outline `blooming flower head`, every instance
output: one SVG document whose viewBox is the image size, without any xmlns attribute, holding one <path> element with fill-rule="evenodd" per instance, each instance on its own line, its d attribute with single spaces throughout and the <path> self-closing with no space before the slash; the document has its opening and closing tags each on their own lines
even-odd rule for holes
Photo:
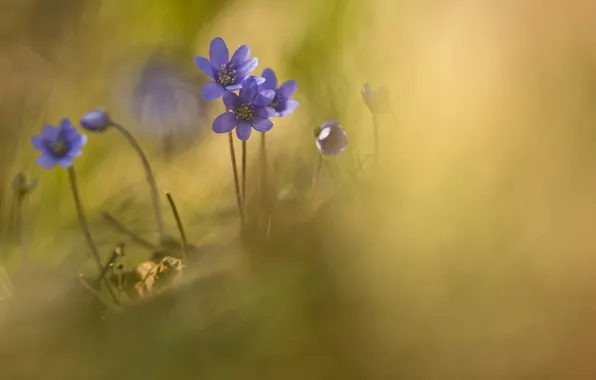
<svg viewBox="0 0 596 380">
<path fill-rule="evenodd" d="M 207 102 L 201 98 L 201 88 L 205 81 L 197 76 L 188 75 L 178 64 L 169 51 L 165 50 L 158 50 L 145 62 L 138 79 L 133 86 L 129 104 L 139 132 L 161 143 L 164 152 L 169 153 L 190 146 L 203 131 L 199 127 L 207 114 Z"/>
<path fill-rule="evenodd" d="M 34 147 L 43 154 L 37 160 L 38 165 L 48 170 L 58 164 L 63 167 L 72 167 L 72 159 L 82 154 L 81 148 L 86 144 L 87 138 L 85 135 L 79 133 L 72 125 L 69 119 L 63 118 L 57 127 L 46 125 L 41 132 L 41 136 L 34 136 L 31 141 Z"/>
<path fill-rule="evenodd" d="M 384 113 L 389 112 L 389 97 L 387 87 L 384 86 L 374 89 L 368 83 L 364 83 L 362 91 L 361 91 L 364 102 L 372 113 Z"/>
<path fill-rule="evenodd" d="M 108 114 L 103 110 L 98 109 L 86 113 L 80 121 L 81 127 L 92 132 L 102 132 L 106 130 L 110 125 L 111 127 L 112 122 Z"/>
<path fill-rule="evenodd" d="M 240 140 L 247 140 L 250 136 L 252 128 L 260 132 L 267 132 L 273 127 L 273 123 L 269 119 L 269 113 L 267 106 L 274 98 L 275 92 L 271 90 L 260 91 L 258 82 L 255 77 L 248 77 L 243 83 L 238 95 L 232 92 L 226 92 L 223 96 L 223 101 L 226 107 L 229 111 L 220 115 L 214 120 L 212 128 L 215 133 L 226 133 L 232 131 L 235 127 L 237 136 Z"/>
<path fill-rule="evenodd" d="M 250 48 L 246 45 L 241 46 L 235 51 L 230 60 L 228 47 L 222 38 L 216 37 L 210 42 L 209 59 L 198 56 L 195 58 L 195 62 L 199 69 L 215 81 L 206 84 L 202 91 L 202 96 L 208 100 L 214 100 L 220 97 L 227 91 L 234 91 L 242 88 L 242 83 L 249 73 L 253 71 L 258 65 L 258 60 L 256 57 L 248 58 L 250 54 Z"/>
<path fill-rule="evenodd" d="M 273 90 L 275 94 L 274 98 L 268 106 L 271 110 L 269 115 L 273 116 L 280 117 L 290 115 L 299 104 L 298 101 L 290 99 L 297 89 L 297 83 L 293 80 L 285 81 L 278 89 L 277 84 L 277 78 L 273 70 L 269 68 L 263 70 L 262 76 L 266 81 L 259 86 L 263 90 Z"/>
<path fill-rule="evenodd" d="M 338 155 L 346 149 L 348 144 L 347 132 L 337 123 L 339 122 L 332 120 L 334 121 L 327 121 L 319 127 L 315 128 L 315 131 L 316 145 L 320 152 L 325 155 Z"/>
</svg>

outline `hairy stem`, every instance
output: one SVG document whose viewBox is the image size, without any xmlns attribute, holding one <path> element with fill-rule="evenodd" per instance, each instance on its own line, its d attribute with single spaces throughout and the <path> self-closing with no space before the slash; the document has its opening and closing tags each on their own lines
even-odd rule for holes
<svg viewBox="0 0 596 380">
<path fill-rule="evenodd" d="M 99 273 L 102 273 L 103 267 L 98 251 L 94 243 L 91 235 L 86 217 L 81 202 L 77 183 L 77 179 L 74 167 L 70 166 L 68 170 L 70 184 L 80 226 L 84 235 L 86 242 L 94 260 L 96 263 Z"/>
<path fill-rule="evenodd" d="M 243 208 L 239 182 L 237 165 L 232 132 L 229 132 L 228 135 L 230 155 L 233 174 L 233 178 L 234 182 L 236 195 L 237 205 L 240 217 L 241 225 L 244 226 L 245 222 L 244 212 Z"/>
<path fill-rule="evenodd" d="M 134 136 L 121 124 L 113 122 L 112 124 L 128 141 L 136 151 L 140 158 L 146 174 L 146 178 L 150 189 L 153 206 L 159 236 L 160 246 L 166 241 L 166 237 L 162 213 L 161 211 L 157 185 L 154 174 L 148 159 L 144 151 Z"/>
<path fill-rule="evenodd" d="M 243 140 L 242 143 L 242 167 L 241 165 L 242 175 L 241 179 L 242 187 L 242 195 L 243 207 L 246 203 L 246 180 L 247 158 L 247 141 Z"/>
<path fill-rule="evenodd" d="M 186 235 L 179 213 L 175 203 L 172 196 L 169 192 L 166 192 L 166 196 L 167 198 L 175 218 L 181 237 L 182 242 L 182 246 L 183 260 L 187 262 L 188 256 L 188 243 Z"/>
<path fill-rule="evenodd" d="M 72 165 L 68 170 L 70 184 L 80 226 L 84 235 L 87 244 L 96 263 L 100 277 L 104 271 L 104 270 L 99 253 L 92 238 L 88 224 L 81 201 L 78 188 L 76 173 Z M 117 299 L 111 288 L 109 283 L 104 279 L 106 282 L 106 287 L 111 296 L 117 304 Z"/>
<path fill-rule="evenodd" d="M 260 214 L 260 223 L 263 229 L 267 232 L 266 222 L 269 218 L 269 212 L 268 175 L 268 158 L 266 146 L 266 134 L 261 132 L 260 147 L 260 165 L 259 174 L 260 172 L 259 198 L 260 208 L 259 206 Z"/>
</svg>

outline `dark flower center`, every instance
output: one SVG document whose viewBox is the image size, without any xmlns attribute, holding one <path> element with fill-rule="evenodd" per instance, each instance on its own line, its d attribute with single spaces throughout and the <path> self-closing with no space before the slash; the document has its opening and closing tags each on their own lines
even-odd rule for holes
<svg viewBox="0 0 596 380">
<path fill-rule="evenodd" d="M 217 73 L 217 81 L 220 85 L 224 86 L 228 86 L 234 84 L 237 78 L 237 74 L 236 70 L 231 67 L 229 63 L 221 66 L 221 68 Z"/>
<path fill-rule="evenodd" d="M 242 105 L 237 108 L 234 112 L 237 118 L 237 119 L 242 120 L 249 121 L 253 119 L 255 114 L 253 105 L 248 104 L 246 105 Z"/>
<path fill-rule="evenodd" d="M 285 100 L 282 95 L 278 92 L 277 91 L 273 99 L 269 104 L 268 107 L 272 107 L 275 111 L 279 112 L 282 110 L 284 103 Z"/>
<path fill-rule="evenodd" d="M 48 146 L 51 151 L 56 157 L 60 157 L 64 156 L 67 152 L 68 150 L 68 146 L 66 142 L 63 138 L 59 138 L 55 141 L 50 142 L 49 141 Z"/>
</svg>

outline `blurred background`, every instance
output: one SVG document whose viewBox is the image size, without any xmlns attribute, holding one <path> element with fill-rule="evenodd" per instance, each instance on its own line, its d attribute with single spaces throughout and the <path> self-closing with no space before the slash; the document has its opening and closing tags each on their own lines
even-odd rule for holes
<svg viewBox="0 0 596 380">
<path fill-rule="evenodd" d="M 24 207 L 31 265 L 74 273 L 90 269 L 64 171 L 38 169 L 30 139 L 46 123 L 56 125 L 63 116 L 77 122 L 86 111 L 103 105 L 138 136 L 151 158 L 160 188 L 174 193 L 193 243 L 219 245 L 237 224 L 226 139 L 210 132 L 211 121 L 222 110 L 219 102 L 206 103 L 198 97 L 205 79 L 193 63 L 196 55 L 207 56 L 210 39 L 221 35 L 232 50 L 245 43 L 259 59 L 258 75 L 266 66 L 274 68 L 280 80 L 295 79 L 299 84 L 296 99 L 302 103 L 293 116 L 276 121 L 267 145 L 280 185 L 291 184 L 304 172 L 311 173 L 317 157 L 311 129 L 329 119 L 338 119 L 351 137 L 342 165 L 347 168 L 356 155 L 373 153 L 371 119 L 359 95 L 362 82 L 388 86 L 394 116 L 381 116 L 381 191 L 373 196 L 350 183 L 342 186 L 340 203 L 322 209 L 323 219 L 309 231 L 319 244 L 306 248 L 327 269 L 317 278 L 295 274 L 294 265 L 280 270 L 279 283 L 264 290 L 267 296 L 243 315 L 200 331 L 194 324 L 204 310 L 191 308 L 199 294 L 187 295 L 151 325 L 132 321 L 102 334 L 113 339 L 99 348 L 97 336 L 69 334 L 63 312 L 48 312 L 42 297 L 23 312 L 0 315 L 0 322 L 15 333 L 0 336 L 0 379 L 147 379 L 151 378 L 266 379 L 595 379 L 596 267 L 596 55 L 595 2 L 587 0 L 556 1 L 292 0 L 195 1 L 177 0 L 0 0 L 0 222 L 2 266 L 9 276 L 20 271 L 19 240 L 15 232 L 13 178 L 20 171 L 40 181 Z M 110 132 L 91 136 L 82 156 L 75 161 L 84 203 L 100 250 L 107 253 L 121 237 L 100 216 L 107 211 L 151 241 L 157 240 L 141 164 L 121 136 Z M 258 141 L 250 139 L 249 166 L 256 166 Z M 130 260 L 144 260 L 148 253 L 131 245 Z M 219 246 L 216 262 L 238 248 Z M 176 227 L 164 201 L 163 206 L 171 232 Z M 18 325 L 34 317 L 36 329 Z M 279 250 L 298 251 L 293 241 Z"/>
</svg>

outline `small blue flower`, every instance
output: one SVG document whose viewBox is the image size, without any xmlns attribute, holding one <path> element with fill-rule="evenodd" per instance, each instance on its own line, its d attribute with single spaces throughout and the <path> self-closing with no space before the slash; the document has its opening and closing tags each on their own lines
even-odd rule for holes
<svg viewBox="0 0 596 380">
<path fill-rule="evenodd" d="M 250 54 L 250 48 L 246 45 L 241 46 L 235 51 L 230 60 L 228 48 L 222 38 L 217 37 L 211 40 L 209 53 L 210 59 L 198 56 L 195 59 L 195 63 L 200 70 L 214 80 L 214 82 L 210 82 L 205 85 L 202 91 L 202 96 L 207 100 L 214 100 L 220 97 L 227 91 L 234 91 L 242 88 L 242 81 L 258 66 L 258 60 L 256 57 L 248 58 Z M 261 83 L 265 80 L 261 78 L 256 80 Z"/>
<path fill-rule="evenodd" d="M 31 140 L 34 147 L 43 154 L 37 160 L 37 164 L 45 169 L 49 169 L 58 164 L 63 167 L 72 167 L 72 159 L 82 154 L 81 148 L 87 143 L 87 137 L 79 132 L 72 125 L 69 119 L 63 118 L 57 127 L 52 126 L 48 124 L 42 129 L 41 136 L 34 136 Z"/>
<path fill-rule="evenodd" d="M 92 132 L 102 132 L 112 125 L 112 121 L 106 111 L 98 109 L 86 113 L 80 121 L 81 127 Z"/>
<path fill-rule="evenodd" d="M 334 121 L 327 121 L 319 127 L 315 128 L 316 145 L 320 152 L 325 155 L 337 155 L 343 152 L 347 148 L 348 140 L 346 131 L 341 127 L 337 121 L 333 120 Z"/>
<path fill-rule="evenodd" d="M 267 106 L 270 108 L 270 116 L 281 117 L 290 115 L 299 104 L 298 101 L 290 99 L 297 89 L 297 82 L 293 80 L 286 81 L 277 89 L 277 78 L 273 70 L 269 68 L 263 70 L 262 76 L 266 81 L 259 86 L 263 90 L 272 90 L 275 92 L 275 96 L 271 103 Z"/>
<path fill-rule="evenodd" d="M 130 93 L 126 93 L 127 97 L 123 102 L 127 102 L 133 115 L 137 130 L 146 137 L 161 143 L 164 153 L 169 154 L 191 146 L 202 132 L 202 126 L 207 113 L 207 101 L 201 97 L 201 88 L 206 82 L 202 76 L 188 75 L 175 59 L 176 50 L 172 52 L 164 49 L 155 51 L 143 65 L 139 78 L 134 84 Z"/>
<path fill-rule="evenodd" d="M 215 133 L 227 133 L 236 128 L 237 137 L 241 140 L 248 140 L 251 133 L 251 127 L 260 132 L 267 132 L 273 127 L 273 123 L 269 119 L 269 113 L 267 106 L 273 99 L 275 95 L 275 91 L 269 90 L 259 91 L 259 85 L 257 79 L 251 76 L 244 81 L 238 95 L 232 92 L 226 92 L 223 96 L 223 101 L 226 107 L 229 111 L 220 115 L 214 120 L 212 128 Z"/>
<path fill-rule="evenodd" d="M 373 90 L 369 83 L 364 83 L 363 88 L 361 92 L 364 102 L 372 113 L 385 113 L 390 112 L 389 101 L 389 96 L 387 88 L 388 87 L 382 86 Z"/>
</svg>

